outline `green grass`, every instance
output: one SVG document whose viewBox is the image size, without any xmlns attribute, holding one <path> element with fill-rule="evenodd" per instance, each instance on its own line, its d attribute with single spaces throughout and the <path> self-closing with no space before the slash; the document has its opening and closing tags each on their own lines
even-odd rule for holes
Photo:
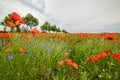
<svg viewBox="0 0 120 80">
<path fill-rule="evenodd" d="M 90 36 L 84 37 L 87 39 L 87 43 L 83 41 L 80 36 L 72 36 L 66 35 L 65 37 L 61 37 L 54 34 L 55 35 L 41 36 L 43 35 L 36 36 L 30 35 L 26 37 L 19 37 L 17 33 L 15 33 L 13 38 L 11 38 L 11 41 L 7 41 L 6 39 L 2 40 L 1 38 L 0 47 L 0 79 L 3 80 L 118 80 L 120 77 L 120 61 L 118 61 L 112 58 L 111 54 L 118 53 L 120 53 L 120 42 L 113 43 L 112 41 L 100 39 L 96 37 L 88 37 Z M 106 49 L 110 50 L 106 58 L 103 58 L 98 61 L 93 61 L 93 63 L 86 62 L 88 57 L 92 57 L 95 55 L 103 53 L 104 49 L 105 51 Z M 58 62 L 62 60 L 66 60 L 67 59 L 72 59 L 79 67 L 78 71 L 72 67 L 65 64 L 61 68 L 58 64 Z M 26 51 L 23 53 L 19 53 L 17 49 L 22 48 Z M 13 50 L 12 51 L 7 53 L 4 51 L 9 48 Z M 29 42 L 23 42 L 24 39 L 28 39 L 31 41 Z M 66 51 L 69 53 L 68 56 L 63 55 Z M 77 42 L 73 45 L 71 45 L 70 42 L 73 42 L 71 41 Z M 4 45 L 9 44 L 8 48 Z M 62 39 L 62 42 L 59 42 L 59 39 Z M 46 37 L 50 39 L 46 41 Z M 56 38 L 55 42 L 52 38 Z M 117 40 L 117 35 L 115 35 Z M 67 38 L 68 40 L 65 39 Z"/>
</svg>

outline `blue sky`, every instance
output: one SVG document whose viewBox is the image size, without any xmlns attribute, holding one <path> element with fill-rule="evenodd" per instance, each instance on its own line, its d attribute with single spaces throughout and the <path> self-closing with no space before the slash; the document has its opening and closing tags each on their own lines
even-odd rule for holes
<svg viewBox="0 0 120 80">
<path fill-rule="evenodd" d="M 22 16 L 24 16 L 28 13 L 30 13 L 32 14 L 39 19 L 39 23 L 40 21 L 38 28 L 46 21 L 48 21 L 52 24 L 55 24 L 62 29 L 66 29 L 69 32 L 120 32 L 120 0 L 0 0 L 0 21 L 8 14 L 14 11 L 18 13 Z"/>
</svg>

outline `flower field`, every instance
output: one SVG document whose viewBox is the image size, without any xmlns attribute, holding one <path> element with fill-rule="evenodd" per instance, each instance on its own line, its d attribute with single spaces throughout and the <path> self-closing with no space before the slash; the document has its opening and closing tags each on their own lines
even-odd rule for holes
<svg viewBox="0 0 120 80">
<path fill-rule="evenodd" d="M 94 34 L 86 33 L 72 34 L 47 33 L 41 33 L 35 32 L 38 34 L 26 33 L 0 33 L 0 79 L 3 80 L 119 80 L 120 78 L 120 33 L 98 33 Z"/>
</svg>

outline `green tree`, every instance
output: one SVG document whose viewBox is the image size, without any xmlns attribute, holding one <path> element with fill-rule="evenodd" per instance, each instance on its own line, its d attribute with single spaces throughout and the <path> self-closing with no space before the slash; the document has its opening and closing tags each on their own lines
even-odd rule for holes
<svg viewBox="0 0 120 80">
<path fill-rule="evenodd" d="M 48 32 L 46 31 L 51 31 L 52 29 L 51 24 L 50 23 L 46 21 L 41 27 L 40 27 L 43 32 L 45 31 Z"/>
<path fill-rule="evenodd" d="M 43 32 L 45 32 L 46 29 L 44 24 L 40 27 Z"/>
<path fill-rule="evenodd" d="M 66 30 L 62 29 L 63 34 L 64 33 L 68 33 Z"/>
<path fill-rule="evenodd" d="M 56 32 L 61 32 L 60 28 L 58 27 L 56 30 Z"/>
<path fill-rule="evenodd" d="M 3 21 L 0 23 L 3 27 L 3 30 L 6 31 L 7 26 L 6 22 L 7 24 L 7 21 L 10 21 L 9 14 L 8 15 L 4 17 Z"/>
<path fill-rule="evenodd" d="M 52 27 L 50 23 L 49 24 L 47 27 L 47 29 L 49 32 L 52 31 Z"/>
<path fill-rule="evenodd" d="M 30 27 L 31 30 L 33 28 L 31 27 L 37 26 L 39 23 L 38 19 L 31 14 L 29 13 L 24 17 L 22 18 L 24 22 L 24 24 L 25 24 Z"/>
<path fill-rule="evenodd" d="M 51 29 L 52 29 L 52 30 L 54 33 L 57 29 L 56 25 L 53 25 Z"/>
</svg>

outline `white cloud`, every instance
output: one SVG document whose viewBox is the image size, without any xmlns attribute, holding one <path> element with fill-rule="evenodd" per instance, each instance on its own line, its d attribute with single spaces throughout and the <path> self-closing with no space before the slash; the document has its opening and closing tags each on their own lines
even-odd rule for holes
<svg viewBox="0 0 120 80">
<path fill-rule="evenodd" d="M 1 7 L 0 8 L 1 12 L 0 13 L 0 19 L 1 19 L 9 13 L 13 11 L 15 11 L 19 13 L 20 15 L 24 16 L 28 13 L 32 13 L 33 15 L 39 19 L 40 25 L 41 25 L 46 21 L 48 21 L 53 24 L 56 24 L 58 27 L 63 28 L 71 32 L 94 32 L 99 31 L 97 32 L 103 31 L 120 31 L 116 29 L 119 28 L 120 28 L 120 0 L 14 0 L 8 1 L 4 0 L 0 2 Z M 114 26 L 115 28 L 113 28 Z"/>
<path fill-rule="evenodd" d="M 49 0 L 51 1 L 46 0 L 46 10 L 45 8 L 46 13 L 48 13 L 53 17 L 61 21 L 62 23 L 67 24 L 75 24 L 77 25 L 73 25 L 69 28 L 72 30 L 69 30 L 74 32 L 76 31 L 78 32 L 83 30 L 84 31 L 92 31 L 101 29 L 106 28 L 108 28 L 109 31 L 109 27 L 104 27 L 108 25 L 112 25 L 115 24 L 113 25 L 120 23 L 120 1 L 118 0 Z"/>
<path fill-rule="evenodd" d="M 39 19 L 39 22 L 40 24 L 43 24 L 46 19 L 48 18 L 43 14 L 33 8 L 31 8 L 31 6 L 28 5 L 26 3 L 24 4 L 22 2 L 16 1 L 16 0 L 6 1 L 4 0 L 4 1 L 0 2 L 0 5 L 2 5 L 2 7 L 0 9 L 2 9 L 2 13 L 0 17 L 0 19 L 3 19 L 5 15 L 5 16 L 10 13 L 14 11 L 20 14 L 21 16 L 25 16 L 27 13 L 31 13 L 33 16 L 37 17 Z M 36 4 L 36 3 L 33 3 L 33 4 Z M 32 5 L 32 3 L 30 3 Z M 39 4 L 38 2 L 37 4 Z M 18 4 L 19 6 L 17 6 Z M 4 14 L 4 13 L 6 13 Z M 26 4 L 26 5 L 25 5 Z"/>
</svg>

